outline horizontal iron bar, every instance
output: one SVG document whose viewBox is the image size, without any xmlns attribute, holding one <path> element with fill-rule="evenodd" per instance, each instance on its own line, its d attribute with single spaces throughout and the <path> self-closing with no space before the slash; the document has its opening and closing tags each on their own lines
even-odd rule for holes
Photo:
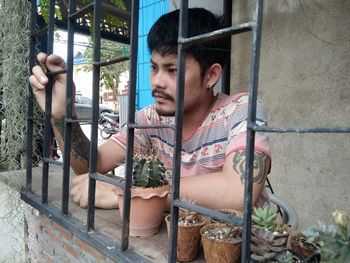
<svg viewBox="0 0 350 263">
<path fill-rule="evenodd" d="M 248 23 L 244 23 L 230 27 L 218 30 L 192 37 L 187 38 L 183 38 L 179 37 L 178 44 L 183 44 L 184 48 L 186 48 L 195 44 L 207 42 L 214 40 L 219 39 L 232 35 L 244 32 L 251 31 L 254 25 L 254 22 L 246 22 Z"/>
<path fill-rule="evenodd" d="M 56 207 L 50 204 L 41 204 L 40 197 L 33 193 L 21 192 L 21 199 L 36 209 L 47 217 L 66 229 L 68 231 L 79 238 L 81 240 L 97 250 L 114 261 L 119 262 L 133 263 L 138 262 L 150 263 L 151 261 L 144 257 L 138 254 L 134 250 L 130 249 L 123 252 L 121 252 L 120 244 L 107 236 L 97 232 L 87 232 L 86 228 L 83 222 L 71 216 L 66 215 L 62 214 L 60 210 Z"/>
<path fill-rule="evenodd" d="M 44 162 L 60 166 L 64 167 L 63 166 L 63 162 L 59 161 L 56 161 L 51 158 L 43 158 L 43 160 Z"/>
<path fill-rule="evenodd" d="M 35 32 L 33 32 L 30 36 L 34 38 L 39 37 L 40 37 L 46 34 L 48 30 L 48 27 L 47 26 Z"/>
<path fill-rule="evenodd" d="M 124 189 L 125 183 L 121 180 L 124 180 L 124 178 L 119 177 L 112 174 L 107 174 L 103 175 L 95 173 L 90 173 L 90 177 L 96 180 L 100 181 L 117 186 L 123 189 Z"/>
<path fill-rule="evenodd" d="M 223 213 L 216 210 L 214 210 L 200 206 L 190 203 L 178 200 L 174 200 L 172 204 L 175 206 L 193 211 L 203 215 L 226 221 L 238 226 L 242 226 L 243 224 L 243 219 L 242 217 L 238 217 L 228 214 Z"/>
<path fill-rule="evenodd" d="M 94 7 L 94 3 L 95 2 L 91 3 L 79 10 L 72 14 L 68 16 L 68 19 L 74 19 L 72 20 L 84 17 L 84 15 L 85 15 L 93 11 Z"/>
<path fill-rule="evenodd" d="M 129 22 L 131 19 L 131 17 L 130 12 L 119 9 L 112 5 L 105 3 L 101 3 L 102 11 L 106 12 L 122 20 Z M 94 3 L 90 3 L 90 4 L 84 7 L 78 11 L 67 17 L 70 19 L 76 19 L 80 18 L 94 10 Z"/>
<path fill-rule="evenodd" d="M 92 64 L 92 65 L 97 66 L 105 66 L 118 63 L 126 61 L 130 59 L 130 57 L 128 56 L 122 56 L 118 57 L 106 60 L 107 61 L 102 61 L 98 62 L 94 61 Z"/>
<path fill-rule="evenodd" d="M 63 70 L 54 71 L 50 71 L 46 72 L 46 75 L 49 76 L 56 76 L 60 74 L 64 74 L 68 71 L 65 69 L 61 69 Z"/>
<path fill-rule="evenodd" d="M 136 128 L 139 129 L 149 129 L 166 128 L 175 129 L 175 126 L 173 125 L 144 125 L 132 124 L 128 124 L 126 125 L 128 129 Z"/>
<path fill-rule="evenodd" d="M 298 128 L 292 127 L 284 128 L 264 127 L 256 125 L 249 125 L 248 123 L 247 127 L 252 129 L 256 131 L 263 132 L 285 133 L 350 133 L 350 127 L 342 127 L 330 128 L 324 127 L 304 128 Z"/>
<path fill-rule="evenodd" d="M 28 119 L 33 121 L 37 121 L 44 122 L 44 118 L 40 118 L 29 116 L 28 115 Z"/>
<path fill-rule="evenodd" d="M 80 123 L 81 125 L 86 124 L 91 124 L 92 120 L 91 119 L 81 118 L 72 119 L 70 118 L 66 118 L 65 121 L 67 123 Z"/>
<path fill-rule="evenodd" d="M 102 10 L 102 11 L 107 12 L 112 15 L 125 21 L 130 22 L 131 20 L 131 13 L 127 11 L 123 10 L 120 9 L 110 4 L 102 2 L 101 4 Z"/>
<path fill-rule="evenodd" d="M 102 39 L 110 40 L 111 41 L 120 43 L 125 44 L 130 44 L 130 38 L 126 35 L 121 35 L 123 34 L 117 35 L 114 33 L 103 31 L 102 30 L 101 35 Z M 86 36 L 90 36 L 90 31 L 88 26 L 84 26 L 79 24 L 75 24 L 74 27 L 74 32 L 77 33 L 82 34 Z M 67 21 L 60 20 L 56 20 L 56 25 L 59 29 L 66 30 L 67 30 L 68 24 L 67 26 Z"/>
</svg>

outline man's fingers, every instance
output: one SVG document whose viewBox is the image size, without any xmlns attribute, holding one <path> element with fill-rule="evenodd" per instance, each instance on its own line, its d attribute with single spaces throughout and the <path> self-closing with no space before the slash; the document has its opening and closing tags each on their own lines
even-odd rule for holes
<svg viewBox="0 0 350 263">
<path fill-rule="evenodd" d="M 79 203 L 82 195 L 81 191 L 75 191 L 73 195 L 72 193 L 72 198 L 75 203 Z"/>
<path fill-rule="evenodd" d="M 89 175 L 87 174 L 84 174 L 80 175 L 72 177 L 72 181 L 71 179 L 72 185 L 76 185 L 85 180 L 88 180 L 89 176 L 88 178 Z"/>
<path fill-rule="evenodd" d="M 79 207 L 86 208 L 87 208 L 87 196 L 86 195 L 82 195 L 80 199 L 79 205 L 81 206 Z"/>
<path fill-rule="evenodd" d="M 45 53 L 41 52 L 37 55 L 37 59 L 40 65 L 45 65 L 46 63 L 47 55 Z"/>
<path fill-rule="evenodd" d="M 51 72 L 58 71 L 65 69 L 66 66 L 64 61 L 62 57 L 61 57 L 57 55 L 53 54 L 48 57 L 47 56 L 46 65 L 47 67 Z"/>
<path fill-rule="evenodd" d="M 44 86 L 48 83 L 48 79 L 45 73 L 43 68 L 40 66 L 34 66 L 32 70 L 33 75 L 36 77 L 37 81 L 38 82 L 43 86 Z"/>
<path fill-rule="evenodd" d="M 32 75 L 29 77 L 29 81 L 32 87 L 34 93 L 45 88 L 45 86 L 39 82 L 37 78 L 33 75 Z"/>
</svg>

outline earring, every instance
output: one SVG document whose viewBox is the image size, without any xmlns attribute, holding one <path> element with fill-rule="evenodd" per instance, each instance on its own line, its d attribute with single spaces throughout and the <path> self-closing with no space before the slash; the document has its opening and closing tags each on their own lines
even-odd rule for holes
<svg viewBox="0 0 350 263">
<path fill-rule="evenodd" d="M 211 87 L 210 83 L 209 85 L 208 83 L 207 88 L 210 89 Z"/>
</svg>

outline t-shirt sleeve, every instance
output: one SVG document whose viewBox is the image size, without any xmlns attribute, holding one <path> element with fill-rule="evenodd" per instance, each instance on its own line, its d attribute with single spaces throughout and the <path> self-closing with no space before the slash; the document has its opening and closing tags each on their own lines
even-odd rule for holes
<svg viewBox="0 0 350 263">
<path fill-rule="evenodd" d="M 226 156 L 236 151 L 246 149 L 247 127 L 248 100 L 248 95 L 243 95 L 236 100 L 235 103 L 232 103 L 232 109 L 231 113 L 227 118 L 228 139 L 227 143 L 226 152 Z M 261 152 L 266 154 L 270 157 L 271 156 L 270 151 L 269 139 L 267 134 L 262 132 L 255 132 L 255 151 Z M 267 117 L 266 110 L 261 100 L 257 100 L 257 107 L 256 124 L 260 126 L 267 126 Z"/>
</svg>

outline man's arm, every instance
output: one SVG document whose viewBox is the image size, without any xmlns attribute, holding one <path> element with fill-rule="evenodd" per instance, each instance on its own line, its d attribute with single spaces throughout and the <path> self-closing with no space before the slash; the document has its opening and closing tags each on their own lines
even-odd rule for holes
<svg viewBox="0 0 350 263">
<path fill-rule="evenodd" d="M 197 203 L 199 205 L 214 209 L 227 208 L 231 208 L 242 211 L 244 204 L 244 180 L 246 160 L 246 150 L 242 151 L 237 151 L 229 155 L 225 160 L 224 166 L 221 172 L 185 177 L 181 178 L 180 185 L 180 198 L 186 198 Z M 254 154 L 253 190 L 253 203 L 256 201 L 265 185 L 266 177 L 270 169 L 270 159 L 266 154 L 255 151 Z"/>
</svg>

